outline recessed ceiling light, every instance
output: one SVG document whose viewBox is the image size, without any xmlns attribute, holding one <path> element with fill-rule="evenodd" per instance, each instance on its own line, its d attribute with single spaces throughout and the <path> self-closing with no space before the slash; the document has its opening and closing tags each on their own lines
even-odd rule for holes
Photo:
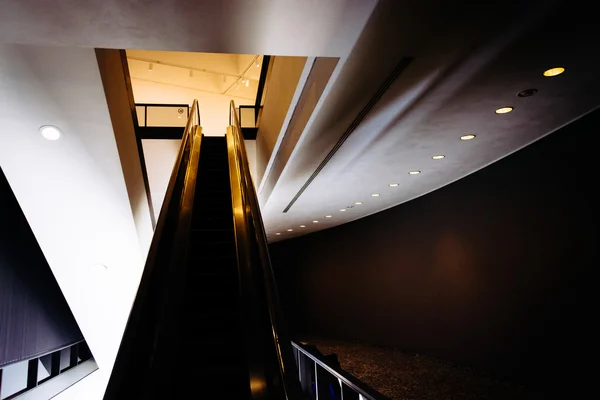
<svg viewBox="0 0 600 400">
<path fill-rule="evenodd" d="M 545 71 L 544 71 L 543 75 L 547 77 L 551 77 L 556 76 L 562 74 L 565 70 L 565 68 L 561 67 L 557 67 L 549 69 Z"/>
<path fill-rule="evenodd" d="M 300 225 L 300 228 L 304 228 L 307 226 L 304 225 Z"/>
<path fill-rule="evenodd" d="M 517 94 L 518 97 L 530 97 L 534 95 L 538 92 L 538 90 L 534 88 L 530 88 L 522 91 Z"/>
<path fill-rule="evenodd" d="M 344 212 L 347 210 L 345 209 L 340 209 L 340 212 Z"/>
<path fill-rule="evenodd" d="M 432 157 L 432 159 L 437 160 L 445 158 L 445 155 L 436 155 Z"/>
<path fill-rule="evenodd" d="M 332 218 L 332 215 L 326 215 L 325 218 Z"/>
<path fill-rule="evenodd" d="M 421 171 L 417 170 L 413 171 L 410 171 L 409 174 L 412 175 L 416 175 L 421 173 Z"/>
<path fill-rule="evenodd" d="M 54 126 L 50 125 L 44 125 L 39 128 L 39 131 L 44 138 L 48 140 L 54 141 L 60 139 L 62 133 L 60 129 Z"/>
<path fill-rule="evenodd" d="M 361 205 L 364 203 L 362 202 L 356 202 L 353 204 L 357 205 Z"/>
<path fill-rule="evenodd" d="M 514 110 L 514 108 L 510 106 L 505 106 L 507 107 L 502 107 L 497 109 L 495 112 L 497 114 L 505 114 L 510 112 Z"/>
<path fill-rule="evenodd" d="M 292 229 L 287 229 L 288 232 L 292 232 L 294 230 Z"/>
<path fill-rule="evenodd" d="M 320 221 L 316 220 L 311 221 L 314 223 L 318 223 Z"/>
<path fill-rule="evenodd" d="M 275 234 L 278 236 L 282 234 L 279 232 Z"/>
<path fill-rule="evenodd" d="M 378 197 L 381 195 L 377 193 L 374 193 L 370 195 L 373 197 Z"/>
<path fill-rule="evenodd" d="M 460 139 L 465 141 L 468 140 L 474 139 L 477 136 L 474 134 L 468 134 L 461 136 Z"/>
<path fill-rule="evenodd" d="M 397 187 L 400 185 L 397 183 L 393 183 L 389 184 L 389 187 Z"/>
</svg>

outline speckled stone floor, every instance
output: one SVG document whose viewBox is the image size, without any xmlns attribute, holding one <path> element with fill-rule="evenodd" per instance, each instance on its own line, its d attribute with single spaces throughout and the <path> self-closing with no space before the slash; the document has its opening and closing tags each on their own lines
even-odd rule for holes
<svg viewBox="0 0 600 400">
<path fill-rule="evenodd" d="M 405 353 L 397 349 L 380 347 L 362 343 L 310 338 L 306 338 L 305 341 L 316 346 L 322 354 L 336 353 L 341 367 L 381 393 L 394 399 L 411 400 L 471 400 L 475 399 L 494 400 L 516 399 L 521 400 L 535 400 L 543 398 L 540 394 L 536 394 L 516 385 L 497 381 L 467 369 L 419 355 Z"/>
</svg>

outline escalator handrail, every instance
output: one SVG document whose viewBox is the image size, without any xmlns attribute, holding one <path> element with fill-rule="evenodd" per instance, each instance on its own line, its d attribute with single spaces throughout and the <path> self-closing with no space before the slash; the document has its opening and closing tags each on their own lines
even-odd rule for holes
<svg viewBox="0 0 600 400">
<path fill-rule="evenodd" d="M 300 399 L 304 398 L 301 391 L 290 338 L 288 337 L 283 319 L 283 314 L 280 304 L 275 277 L 268 251 L 268 242 L 253 181 L 250 170 L 243 137 L 234 101 L 230 101 L 230 109 L 233 124 L 232 128 L 235 150 L 237 155 L 236 160 L 240 175 L 240 187 L 244 216 L 247 220 L 249 216 L 254 223 L 254 229 L 248 234 L 254 236 L 260 260 L 261 274 L 264 285 L 271 328 L 279 366 L 279 372 L 282 381 L 286 399 Z M 251 230 L 251 224 L 245 223 L 246 228 Z"/>
<path fill-rule="evenodd" d="M 181 179 L 180 172 L 188 170 L 190 159 L 186 156 L 191 151 L 198 126 L 194 125 L 196 113 L 199 121 L 199 114 L 198 101 L 194 100 L 183 134 L 178 154 L 174 164 L 148 254 L 140 282 L 127 322 L 104 398 L 105 400 L 122 399 L 127 399 L 127 388 L 140 383 L 131 381 L 134 374 L 143 374 L 138 369 L 141 362 L 140 356 L 135 347 L 141 336 L 152 337 L 152 332 L 144 331 L 148 326 L 143 319 L 151 316 L 155 318 L 154 323 L 150 324 L 153 331 L 160 331 L 161 325 L 156 314 L 156 310 L 149 310 L 148 301 L 162 296 L 166 288 L 163 281 L 157 278 L 160 269 L 156 265 L 167 260 L 169 264 L 174 255 L 179 257 L 177 250 L 165 255 L 161 252 L 166 241 L 172 241 L 172 237 L 177 230 L 179 216 L 185 184 L 185 179 Z M 141 355 L 147 358 L 145 368 L 150 368 L 152 361 L 152 357 L 146 354 Z"/>
</svg>

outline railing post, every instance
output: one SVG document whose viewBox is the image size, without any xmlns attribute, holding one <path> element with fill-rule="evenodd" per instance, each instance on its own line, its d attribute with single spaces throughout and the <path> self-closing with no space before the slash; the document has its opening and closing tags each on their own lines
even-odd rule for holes
<svg viewBox="0 0 600 400">
<path fill-rule="evenodd" d="M 342 382 L 340 381 L 341 388 L 341 392 L 342 400 L 359 400 L 360 397 L 361 399 L 361 395 L 353 390 Z"/>
<path fill-rule="evenodd" d="M 76 345 L 77 347 L 77 351 L 78 355 L 82 362 L 86 361 L 92 357 L 92 355 L 86 342 L 84 341 Z"/>
<path fill-rule="evenodd" d="M 80 345 L 76 343 L 76 345 L 70 347 L 70 362 L 69 364 L 71 368 L 76 366 L 78 365 L 79 349 Z"/>
<path fill-rule="evenodd" d="M 312 389 L 311 387 L 311 383 L 310 362 L 313 360 L 308 359 L 302 352 L 298 351 L 298 367 L 299 377 L 301 388 L 304 393 L 310 393 Z"/>
<path fill-rule="evenodd" d="M 60 371 L 61 351 L 57 351 L 51 354 L 51 360 L 50 377 L 54 377 L 60 375 Z"/>
<path fill-rule="evenodd" d="M 338 380 L 329 373 L 329 372 L 324 369 L 319 367 L 318 363 L 315 363 L 316 380 L 320 383 L 317 386 L 317 398 L 326 399 L 330 398 L 331 394 L 330 393 L 330 385 L 332 385 L 332 380 Z"/>
<path fill-rule="evenodd" d="M 27 383 L 27 388 L 28 390 L 36 387 L 38 382 L 38 357 L 28 361 Z"/>
<path fill-rule="evenodd" d="M 319 399 L 319 395 L 318 374 L 318 363 L 314 362 L 315 368 L 315 399 L 317 400 Z"/>
</svg>

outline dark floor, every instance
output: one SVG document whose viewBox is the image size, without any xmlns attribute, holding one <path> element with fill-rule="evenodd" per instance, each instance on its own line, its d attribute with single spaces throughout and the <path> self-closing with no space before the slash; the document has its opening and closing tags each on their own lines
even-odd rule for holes
<svg viewBox="0 0 600 400">
<path fill-rule="evenodd" d="M 523 400 L 542 399 L 541 395 L 530 392 L 519 386 L 497 381 L 471 370 L 419 355 L 405 353 L 397 349 L 381 347 L 360 343 L 311 338 L 305 342 L 316 345 L 322 354 L 336 353 L 342 368 L 383 394 L 394 399 L 435 400 L 461 400 L 484 399 L 497 400 L 514 399 Z"/>
</svg>

